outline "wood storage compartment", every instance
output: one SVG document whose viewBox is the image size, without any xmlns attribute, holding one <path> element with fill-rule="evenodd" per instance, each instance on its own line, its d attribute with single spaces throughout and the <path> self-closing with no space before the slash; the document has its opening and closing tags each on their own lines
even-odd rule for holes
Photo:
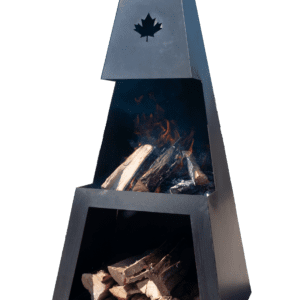
<svg viewBox="0 0 300 300">
<path fill-rule="evenodd" d="M 197 279 L 190 220 L 189 216 L 183 215 L 105 209 L 89 208 L 74 276 L 69 300 L 92 299 L 91 294 L 95 293 L 95 299 L 105 299 L 115 295 L 128 295 L 125 299 L 134 294 L 153 295 L 152 299 L 157 299 L 156 294 L 161 292 L 165 296 L 170 296 L 179 292 L 180 286 L 186 282 L 198 290 Z M 160 275 L 163 269 L 168 270 L 168 277 Z M 101 291 L 103 297 L 99 296 Z M 155 288 L 155 292 L 150 290 Z M 165 268 L 167 265 L 172 267 Z M 109 289 L 111 293 L 107 294 Z"/>
</svg>

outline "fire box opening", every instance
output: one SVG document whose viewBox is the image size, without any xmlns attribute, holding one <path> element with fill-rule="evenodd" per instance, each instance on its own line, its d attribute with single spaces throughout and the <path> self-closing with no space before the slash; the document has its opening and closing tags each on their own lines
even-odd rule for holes
<svg viewBox="0 0 300 300">
<path fill-rule="evenodd" d="M 102 188 L 120 191 L 129 191 L 180 194 L 208 194 L 214 191 L 214 181 L 207 127 L 207 122 L 205 106 L 201 81 L 190 79 L 166 79 L 162 80 L 117 80 L 101 149 L 94 181 L 95 185 Z"/>
<path fill-rule="evenodd" d="M 69 300 L 106 299 L 141 299 L 145 300 L 166 299 L 170 297 L 182 299 L 198 299 L 199 294 L 191 228 L 190 216 L 186 215 L 119 210 L 111 209 L 89 208 L 71 290 Z"/>
</svg>

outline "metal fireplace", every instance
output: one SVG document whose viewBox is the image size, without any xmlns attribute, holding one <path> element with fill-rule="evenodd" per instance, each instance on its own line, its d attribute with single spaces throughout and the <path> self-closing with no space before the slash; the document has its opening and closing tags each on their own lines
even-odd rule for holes
<svg viewBox="0 0 300 300">
<path fill-rule="evenodd" d="M 93 183 L 76 189 L 67 233 L 54 293 L 53 300 L 116 299 L 164 299 L 245 300 L 250 297 L 251 292 L 224 147 L 196 6 L 195 0 L 120 0 L 107 53 L 102 79 L 116 81 Z M 143 253 L 146 258 L 174 238 L 177 246 L 169 249 L 184 249 L 182 253 L 174 250 L 164 253 L 177 262 L 171 267 L 178 273 L 162 289 L 153 278 L 160 296 L 135 293 L 123 297 L 108 293 L 98 298 L 82 284 L 82 274 L 98 274 L 99 270 L 108 269 L 115 280 L 111 266 L 120 266 L 119 262 Z M 152 280 L 152 271 L 162 260 L 158 260 L 147 269 L 147 264 L 133 275 L 146 281 Z M 111 286 L 120 288 L 127 283 L 116 280 Z M 194 284 L 193 293 L 188 294 L 189 284 Z M 185 241 L 185 246 L 179 246 L 181 240 Z M 136 279 L 132 284 L 140 282 Z"/>
</svg>

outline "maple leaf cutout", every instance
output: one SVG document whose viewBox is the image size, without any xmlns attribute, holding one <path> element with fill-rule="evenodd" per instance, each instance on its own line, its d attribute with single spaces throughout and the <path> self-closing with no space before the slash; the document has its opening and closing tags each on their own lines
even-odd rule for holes
<svg viewBox="0 0 300 300">
<path fill-rule="evenodd" d="M 154 34 L 163 28 L 161 28 L 161 23 L 156 23 L 154 26 L 155 20 L 156 19 L 152 19 L 149 13 L 148 14 L 144 21 L 142 18 L 142 26 L 139 24 L 135 25 L 135 29 L 134 30 L 140 34 L 141 34 L 141 38 L 146 36 L 146 40 L 148 43 L 148 36 L 154 37 Z"/>
</svg>

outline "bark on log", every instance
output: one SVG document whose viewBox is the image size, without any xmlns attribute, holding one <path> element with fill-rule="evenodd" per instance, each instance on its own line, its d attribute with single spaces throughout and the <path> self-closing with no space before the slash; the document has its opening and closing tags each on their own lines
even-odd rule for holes
<svg viewBox="0 0 300 300">
<path fill-rule="evenodd" d="M 109 290 L 115 283 L 115 282 L 111 276 L 107 273 L 101 270 L 96 274 L 88 274 L 86 273 L 82 275 L 82 282 L 85 288 L 90 292 L 92 300 L 102 300 L 106 298 L 111 294 L 109 294 Z"/>
<path fill-rule="evenodd" d="M 139 170 L 143 164 L 153 151 L 154 150 L 154 146 L 146 144 L 148 145 L 143 145 L 136 150 L 111 174 L 101 186 L 104 189 L 109 189 L 113 190 L 122 191 L 126 189 L 133 178 Z"/>
<path fill-rule="evenodd" d="M 176 246 L 172 251 L 168 254 L 157 264 L 149 270 L 149 279 L 153 281 L 157 287 L 160 292 L 162 296 L 171 296 L 171 293 L 175 286 L 183 280 L 187 273 L 189 269 L 190 264 L 192 255 L 192 249 L 186 247 L 186 243 L 183 238 Z"/>
<path fill-rule="evenodd" d="M 136 284 L 127 284 L 129 285 L 121 286 L 115 286 L 110 289 L 109 290 L 113 296 L 114 296 L 120 300 L 124 300 L 128 299 L 132 295 L 140 293 L 140 291 L 137 287 Z"/>
<path fill-rule="evenodd" d="M 188 166 L 189 173 L 191 178 L 195 185 L 204 185 L 209 183 L 209 181 L 207 177 L 201 170 L 195 159 L 194 155 L 189 151 L 183 151 L 183 156 L 186 157 Z"/>
<path fill-rule="evenodd" d="M 156 159 L 149 169 L 137 182 L 132 191 L 147 192 L 154 192 L 167 177 L 169 176 L 180 161 L 179 157 L 180 157 L 179 145 L 178 140 L 177 142 Z"/>
</svg>

